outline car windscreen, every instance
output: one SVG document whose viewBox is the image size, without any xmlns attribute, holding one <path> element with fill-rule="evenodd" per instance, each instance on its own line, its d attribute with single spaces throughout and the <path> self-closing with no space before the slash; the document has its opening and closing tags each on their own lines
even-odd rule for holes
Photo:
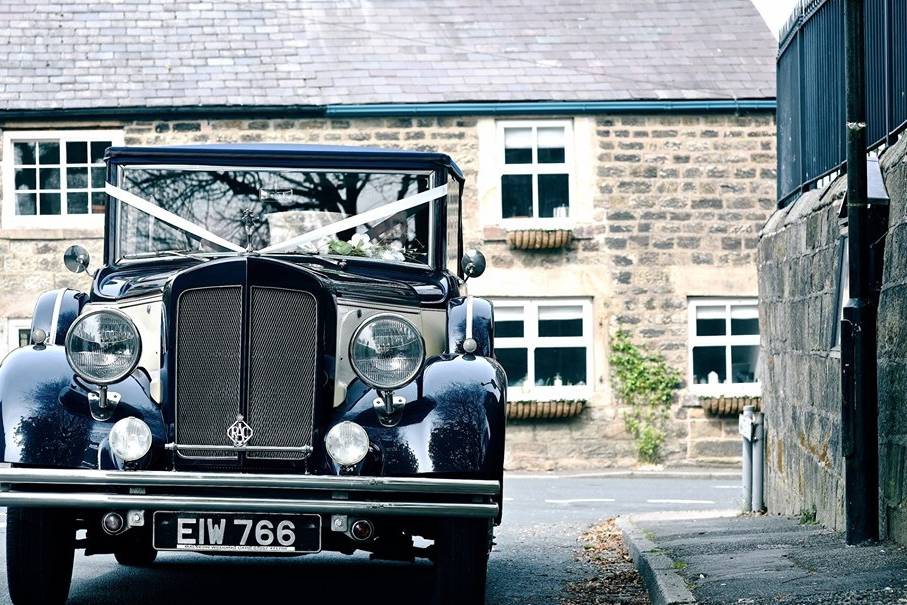
<svg viewBox="0 0 907 605">
<path fill-rule="evenodd" d="M 115 239 L 117 258 L 124 259 L 171 253 L 215 252 L 243 249 L 281 253 L 330 254 L 429 264 L 431 203 L 406 203 L 430 188 L 430 174 L 420 173 L 358 172 L 321 171 L 274 168 L 247 168 L 127 166 L 120 171 L 119 188 L 127 193 L 120 194 Z"/>
</svg>

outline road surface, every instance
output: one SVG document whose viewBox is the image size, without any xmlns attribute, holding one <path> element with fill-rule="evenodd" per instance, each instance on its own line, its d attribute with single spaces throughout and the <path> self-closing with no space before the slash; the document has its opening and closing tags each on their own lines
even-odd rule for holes
<svg viewBox="0 0 907 605">
<path fill-rule="evenodd" d="M 349 557 L 331 554 L 287 559 L 263 559 L 162 553 L 152 567 L 138 570 L 122 567 L 109 555 L 86 557 L 77 552 L 70 604 L 117 605 L 138 603 L 244 605 L 263 605 L 267 603 L 316 603 L 314 597 L 323 596 L 327 602 L 408 605 L 424 605 L 431 592 L 432 568 L 426 563 L 371 562 L 365 554 Z M 574 561 L 578 535 L 595 522 L 615 515 L 646 511 L 723 509 L 736 508 L 740 494 L 738 483 L 732 479 L 645 478 L 621 478 L 593 474 L 553 475 L 509 474 L 505 481 L 504 524 L 496 530 L 496 546 L 489 563 L 488 603 L 507 605 L 553 605 L 559 602 L 565 583 L 592 575 L 590 570 Z M 0 604 L 9 603 L 5 574 L 5 548 L 0 548 Z M 0 538 L 5 545 L 5 515 L 0 518 Z"/>
</svg>

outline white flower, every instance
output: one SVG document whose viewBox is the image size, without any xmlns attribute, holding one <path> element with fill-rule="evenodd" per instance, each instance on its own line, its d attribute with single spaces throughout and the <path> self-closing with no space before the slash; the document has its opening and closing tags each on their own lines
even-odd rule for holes
<svg viewBox="0 0 907 605">
<path fill-rule="evenodd" d="M 349 241 L 350 245 L 356 249 L 364 253 L 368 253 L 372 249 L 373 245 L 368 235 L 357 233 L 353 235 Z"/>
<path fill-rule="evenodd" d="M 301 247 L 301 249 L 304 253 L 316 255 L 321 253 L 317 245 L 311 242 L 308 242 Z"/>
</svg>

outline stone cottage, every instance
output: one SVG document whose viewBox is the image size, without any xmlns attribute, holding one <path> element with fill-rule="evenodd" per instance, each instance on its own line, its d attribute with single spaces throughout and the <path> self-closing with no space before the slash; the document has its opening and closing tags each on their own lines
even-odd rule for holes
<svg viewBox="0 0 907 605">
<path fill-rule="evenodd" d="M 0 131 L 2 137 L 0 349 L 17 347 L 27 338 L 31 307 L 38 292 L 58 287 L 86 288 L 86 279 L 66 272 L 60 256 L 68 244 L 79 243 L 101 258 L 103 157 L 106 146 L 222 142 L 298 142 L 440 150 L 454 157 L 467 175 L 464 215 L 466 244 L 484 250 L 491 268 L 470 290 L 496 301 L 498 354 L 511 380 L 510 468 L 567 468 L 632 464 L 637 456 L 611 389 L 608 361 L 610 337 L 622 326 L 641 347 L 664 354 L 686 384 L 672 413 L 665 453 L 670 463 L 734 461 L 740 453 L 732 412 L 742 399 L 759 395 L 756 234 L 775 206 L 774 40 L 750 0 L 662 1 L 493 1 L 296 3 L 287 1 L 239 3 L 123 0 L 117 4 L 68 6 L 41 2 L 6 4 L 0 9 L 8 33 L 0 42 Z"/>
</svg>

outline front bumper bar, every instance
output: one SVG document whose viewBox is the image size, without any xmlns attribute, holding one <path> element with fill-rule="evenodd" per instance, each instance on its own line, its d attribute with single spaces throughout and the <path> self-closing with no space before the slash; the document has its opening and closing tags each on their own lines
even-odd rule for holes
<svg viewBox="0 0 907 605">
<path fill-rule="evenodd" d="M 96 509 L 140 509 L 180 511 L 269 512 L 447 517 L 494 518 L 498 513 L 498 504 L 494 501 L 501 491 L 497 481 L 426 478 L 366 477 L 148 471 L 116 471 L 51 469 L 0 468 L 0 506 Z"/>
</svg>

